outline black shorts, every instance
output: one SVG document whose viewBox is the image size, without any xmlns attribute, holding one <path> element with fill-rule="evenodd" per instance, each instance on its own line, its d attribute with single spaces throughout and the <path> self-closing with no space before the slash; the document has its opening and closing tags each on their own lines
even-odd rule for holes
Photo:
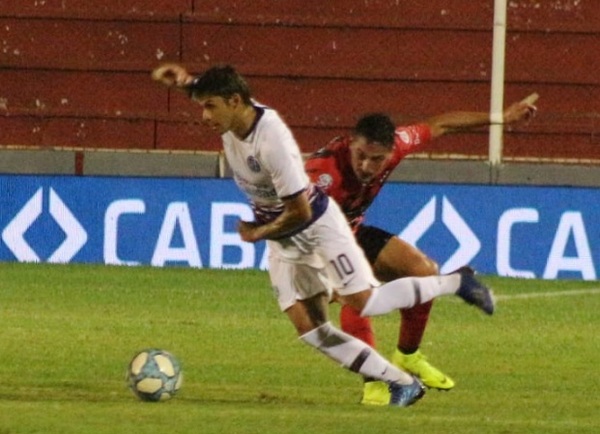
<svg viewBox="0 0 600 434">
<path fill-rule="evenodd" d="M 371 265 L 373 265 L 382 249 L 394 235 L 388 232 L 376 227 L 364 225 L 359 225 L 355 235 L 358 243 L 365 253 L 367 258 Z"/>
</svg>

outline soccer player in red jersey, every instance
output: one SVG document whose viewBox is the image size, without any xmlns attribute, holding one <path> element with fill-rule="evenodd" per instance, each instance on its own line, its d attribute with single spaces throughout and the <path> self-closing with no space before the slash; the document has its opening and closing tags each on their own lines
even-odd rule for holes
<svg viewBox="0 0 600 434">
<path fill-rule="evenodd" d="M 396 126 L 388 115 L 382 114 L 372 114 L 363 116 L 356 125 L 352 135 L 336 137 L 330 143 L 310 156 L 304 165 L 311 180 L 321 187 L 340 205 L 369 261 L 378 279 L 388 281 L 407 276 L 430 276 L 438 274 L 438 266 L 433 260 L 417 248 L 386 231 L 363 223 L 365 213 L 396 166 L 409 154 L 421 150 L 433 140 L 444 135 L 490 125 L 489 112 L 449 112 L 428 119 L 424 122 L 406 126 Z M 401 309 L 401 323 L 398 342 L 392 361 L 399 367 L 419 377 L 426 386 L 442 390 L 450 390 L 455 384 L 451 378 L 430 364 L 419 349 L 432 306 L 431 301 L 408 309 Z M 375 347 L 375 339 L 369 318 L 360 316 L 360 312 L 347 305 L 342 305 L 340 319 L 343 330 Z M 534 105 L 536 97 L 511 104 L 503 113 L 503 124 L 512 124 L 532 117 L 537 109 Z M 362 404 L 386 404 L 389 400 L 389 393 L 385 384 L 365 377 Z"/>
</svg>

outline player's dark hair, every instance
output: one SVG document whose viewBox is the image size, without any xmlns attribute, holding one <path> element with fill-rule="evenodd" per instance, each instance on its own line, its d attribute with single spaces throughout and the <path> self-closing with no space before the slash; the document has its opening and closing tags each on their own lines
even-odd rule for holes
<svg viewBox="0 0 600 434">
<path fill-rule="evenodd" d="M 230 65 L 218 65 L 208 69 L 194 79 L 192 83 L 188 86 L 188 90 L 190 98 L 198 98 L 210 96 L 217 96 L 226 99 L 230 98 L 235 94 L 239 94 L 245 104 L 252 104 L 251 97 L 251 91 L 245 79 Z"/>
<path fill-rule="evenodd" d="M 392 148 L 394 143 L 395 127 L 394 123 L 388 115 L 381 113 L 373 113 L 362 116 L 358 121 L 354 128 L 354 134 L 362 136 L 366 138 L 368 142 L 376 142 L 387 148 Z"/>
</svg>

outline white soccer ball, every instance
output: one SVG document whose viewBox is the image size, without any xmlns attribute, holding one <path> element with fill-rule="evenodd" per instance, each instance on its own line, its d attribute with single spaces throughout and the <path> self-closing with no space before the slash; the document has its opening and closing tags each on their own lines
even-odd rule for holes
<svg viewBox="0 0 600 434">
<path fill-rule="evenodd" d="M 177 393 L 181 386 L 183 377 L 180 363 L 172 354 L 161 349 L 152 348 L 144 350 L 135 355 L 129 364 L 127 372 L 127 381 L 130 388 L 135 395 L 140 399 L 144 401 L 162 401 L 170 399 Z"/>
</svg>

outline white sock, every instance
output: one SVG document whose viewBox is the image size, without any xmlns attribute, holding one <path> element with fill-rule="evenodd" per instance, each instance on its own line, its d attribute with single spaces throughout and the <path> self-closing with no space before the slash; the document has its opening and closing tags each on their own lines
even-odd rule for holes
<svg viewBox="0 0 600 434">
<path fill-rule="evenodd" d="M 430 301 L 440 295 L 455 294 L 460 285 L 461 279 L 460 274 L 456 273 L 451 275 L 403 278 L 391 281 L 373 289 L 372 294 L 361 312 L 361 316 L 372 316 L 385 314 L 398 309 L 407 308 Z"/>
<path fill-rule="evenodd" d="M 366 377 L 372 377 L 389 383 L 394 382 L 405 385 L 414 383 L 413 377 L 396 367 L 384 358 L 375 350 L 362 341 L 334 327 L 332 323 L 328 322 L 299 337 L 302 341 L 315 348 L 351 371 L 359 373 Z"/>
</svg>

